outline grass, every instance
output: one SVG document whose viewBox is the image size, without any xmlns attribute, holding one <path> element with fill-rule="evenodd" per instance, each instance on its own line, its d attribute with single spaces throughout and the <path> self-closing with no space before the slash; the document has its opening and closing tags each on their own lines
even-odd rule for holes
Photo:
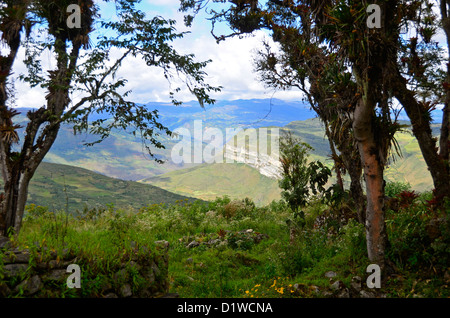
<svg viewBox="0 0 450 318">
<path fill-rule="evenodd" d="M 206 164 L 191 168 L 173 171 L 163 175 L 150 178 L 142 181 L 181 195 L 199 198 L 205 200 L 213 201 L 216 197 L 220 197 L 226 194 L 235 199 L 243 199 L 249 196 L 257 205 L 262 206 L 269 204 L 272 200 L 278 200 L 281 198 L 280 191 L 277 180 L 262 175 L 255 169 L 242 163 L 216 163 L 212 164 Z"/>
<path fill-rule="evenodd" d="M 314 221 L 329 208 L 318 200 L 312 200 L 306 210 L 306 226 L 299 231 L 295 240 L 290 243 L 290 233 L 286 220 L 292 218 L 292 214 L 282 202 L 274 201 L 265 207 L 258 207 L 250 200 L 232 200 L 226 196 L 207 203 L 181 201 L 171 205 L 157 204 L 148 205 L 136 214 L 110 206 L 106 209 L 89 210 L 76 217 L 62 213 L 53 214 L 43 207 L 29 206 L 20 235 L 15 239 L 20 246 L 45 245 L 52 249 L 60 250 L 69 248 L 88 257 L 92 267 L 101 259 L 105 275 L 110 275 L 106 268 L 116 263 L 119 256 L 129 253 L 131 244 L 152 245 L 154 241 L 165 240 L 170 243 L 168 272 L 170 283 L 170 292 L 177 293 L 182 297 L 207 297 L 222 298 L 249 297 L 325 297 L 315 292 L 330 289 L 330 280 L 324 274 L 329 271 L 337 273 L 335 280 L 340 279 L 348 287 L 353 276 L 361 276 L 363 283 L 367 274 L 365 270 L 370 263 L 366 255 L 364 227 L 351 218 L 347 224 L 338 224 L 330 218 L 320 227 Z M 443 216 L 445 221 L 440 235 L 431 241 L 425 232 L 433 214 L 429 210 L 430 193 L 423 193 L 398 211 L 389 211 L 387 225 L 390 247 L 387 255 L 396 268 L 395 275 L 388 279 L 382 292 L 388 297 L 449 297 L 448 282 L 449 239 L 448 214 Z M 228 244 L 209 244 L 212 239 L 227 238 Z M 405 187 L 391 187 L 392 191 L 405 192 Z M 250 238 L 262 234 L 266 235 L 260 240 L 256 241 Z M 188 247 L 188 243 L 194 240 L 199 244 L 195 247 Z"/>
</svg>

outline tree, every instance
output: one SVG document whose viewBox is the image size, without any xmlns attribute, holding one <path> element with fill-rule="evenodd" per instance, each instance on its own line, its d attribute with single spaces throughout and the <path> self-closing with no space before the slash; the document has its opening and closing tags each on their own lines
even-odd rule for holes
<svg viewBox="0 0 450 318">
<path fill-rule="evenodd" d="M 435 197 L 442 206 L 445 199 L 449 197 L 450 191 L 450 167 L 449 159 L 450 141 L 449 137 L 450 127 L 449 107 L 450 95 L 450 59 L 448 55 L 444 58 L 444 53 L 441 46 L 432 38 L 442 26 L 446 39 L 447 50 L 450 48 L 450 25 L 449 21 L 450 5 L 449 1 L 442 0 L 439 7 L 441 16 L 440 20 L 433 10 L 435 3 L 428 1 L 417 1 L 409 8 L 401 8 L 402 18 L 411 23 L 416 31 L 413 35 L 405 39 L 399 50 L 400 60 L 393 72 L 392 84 L 394 96 L 403 106 L 412 124 L 412 130 L 418 142 L 424 159 L 431 174 L 435 190 Z M 431 127 L 431 112 L 439 104 L 443 105 L 439 144 L 437 138 L 433 135 Z M 442 69 L 441 65 L 446 65 L 446 70 Z"/>
<path fill-rule="evenodd" d="M 331 173 L 330 169 L 325 166 L 319 161 L 308 162 L 308 157 L 309 153 L 313 148 L 308 144 L 301 141 L 301 139 L 295 137 L 291 131 L 283 131 L 283 135 L 280 139 L 280 148 L 281 178 L 279 181 L 279 185 L 282 190 L 281 195 L 294 213 L 300 226 L 304 225 L 304 213 L 302 209 L 306 206 L 311 193 L 315 195 L 325 192 L 325 186 Z"/>
<path fill-rule="evenodd" d="M 174 40 L 183 37 L 185 33 L 177 33 L 174 27 L 175 21 L 157 17 L 147 19 L 144 13 L 135 8 L 138 1 L 115 0 L 117 19 L 113 21 L 103 21 L 98 6 L 91 0 L 78 0 L 79 16 L 67 9 L 72 1 L 66 0 L 51 1 L 7 0 L 0 2 L 0 26 L 2 45 L 7 49 L 0 59 L 0 159 L 4 184 L 0 213 L 0 235 L 8 235 L 12 229 L 17 234 L 20 229 L 30 180 L 57 137 L 62 122 L 73 124 L 74 132 L 87 131 L 99 137 L 91 145 L 101 142 L 115 129 L 122 129 L 141 138 L 150 155 L 154 160 L 150 147 L 164 147 L 157 139 L 161 133 L 171 135 L 170 130 L 158 122 L 158 112 L 129 100 L 130 91 L 126 89 L 126 80 L 116 75 L 126 57 L 142 58 L 149 67 L 163 68 L 166 79 L 170 82 L 176 77 L 182 78 L 189 89 L 198 99 L 201 105 L 215 102 L 209 97 L 208 92 L 220 90 L 205 83 L 203 69 L 208 62 L 196 62 L 193 55 L 179 55 L 169 43 Z M 19 140 L 18 125 L 13 122 L 19 113 L 12 107 L 11 100 L 14 96 L 12 88 L 12 69 L 20 47 L 25 49 L 27 73 L 20 77 L 32 87 L 41 86 L 47 90 L 45 105 L 26 114 L 27 120 L 22 141 Z M 48 49 L 54 56 L 55 68 L 44 72 L 39 56 Z M 70 27 L 68 21 L 72 18 L 79 19 L 79 27 Z M 96 27 L 102 31 L 95 41 L 91 38 Z M 179 104 L 174 95 L 180 88 L 169 94 L 174 104 Z M 93 114 L 105 114 L 104 118 L 91 120 Z M 119 58 L 113 60 L 112 55 L 114 50 L 120 54 Z M 72 98 L 75 94 L 80 98 Z"/>
<path fill-rule="evenodd" d="M 362 167 L 352 133 L 351 120 L 357 98 L 356 84 L 344 65 L 336 60 L 335 56 L 315 42 L 312 35 L 313 30 L 309 27 L 301 31 L 295 26 L 283 26 L 273 25 L 274 34 L 273 38 L 281 45 L 280 53 L 273 52 L 272 48 L 267 44 L 264 45 L 264 50 L 260 50 L 256 58 L 256 71 L 260 76 L 260 80 L 271 88 L 284 89 L 298 88 L 304 95 L 306 100 L 324 124 L 325 134 L 329 143 L 338 185 L 341 191 L 344 191 L 343 174 L 348 173 L 350 177 L 350 193 L 356 208 L 359 223 L 365 224 L 365 201 L 361 183 Z"/>
<path fill-rule="evenodd" d="M 346 99 L 348 108 L 351 132 L 358 150 L 366 186 L 366 234 L 369 259 L 383 267 L 385 263 L 385 249 L 387 241 L 384 219 L 384 182 L 383 175 L 391 149 L 396 147 L 394 135 L 401 128 L 391 107 L 394 97 L 402 104 L 410 117 L 415 135 L 434 180 L 436 192 L 448 197 L 448 161 L 445 157 L 448 140 L 448 111 L 444 106 L 444 121 L 441 133 L 441 156 L 437 153 L 436 142 L 432 137 L 429 122 L 430 101 L 417 103 L 415 92 L 408 86 L 411 82 L 424 93 L 440 96 L 438 87 L 424 85 L 432 78 L 436 80 L 431 83 L 440 83 L 439 72 L 432 72 L 436 67 L 440 55 L 435 55 L 427 46 L 422 46 L 423 50 L 418 50 L 413 38 L 409 39 L 401 33 L 401 29 L 415 23 L 416 29 L 426 41 L 437 24 L 428 13 L 422 21 L 418 12 L 427 12 L 431 10 L 428 1 L 356 1 L 328 0 L 322 1 L 270 0 L 255 7 L 242 8 L 231 5 L 219 10 L 215 7 L 209 11 L 213 22 L 227 21 L 232 31 L 229 35 L 215 36 L 217 40 L 222 40 L 229 36 L 242 35 L 258 29 L 272 30 L 272 38 L 276 41 L 291 33 L 298 45 L 290 45 L 289 52 L 291 69 L 301 70 L 299 79 L 308 83 L 310 93 L 317 103 L 325 100 L 316 97 L 324 82 L 313 77 L 309 69 L 311 63 L 301 61 L 299 68 L 295 66 L 301 58 L 305 58 L 305 52 L 312 51 L 307 57 L 324 61 L 323 56 L 332 57 L 341 69 L 336 72 L 324 72 L 321 79 L 334 75 L 335 79 L 329 82 L 330 88 L 339 87 L 346 82 L 351 85 L 347 93 L 355 93 L 347 99 L 343 90 L 336 94 L 337 99 L 326 100 L 338 104 Z M 203 0 L 192 1 L 182 0 L 181 11 L 192 9 L 194 15 L 205 6 Z M 399 75 L 405 47 L 410 49 L 409 74 L 407 78 Z M 368 23 L 368 4 L 375 5 L 377 23 Z M 319 109 L 318 115 L 325 121 L 329 120 L 327 113 Z M 428 64 L 421 63 L 421 56 L 417 52 L 425 55 Z M 319 63 L 317 70 L 328 65 Z M 285 42 L 280 41 L 282 51 L 286 52 L 283 46 Z M 447 1 L 440 8 L 447 8 Z M 443 13 L 444 23 L 448 21 Z"/>
</svg>

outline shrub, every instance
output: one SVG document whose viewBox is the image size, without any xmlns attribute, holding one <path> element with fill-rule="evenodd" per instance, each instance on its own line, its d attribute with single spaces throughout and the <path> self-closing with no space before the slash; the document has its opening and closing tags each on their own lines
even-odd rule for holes
<svg viewBox="0 0 450 318">
<path fill-rule="evenodd" d="M 394 182 L 390 181 L 386 183 L 385 190 L 385 195 L 388 197 L 395 197 L 399 194 L 404 191 L 409 191 L 411 190 L 411 186 L 409 183 L 401 182 Z"/>
<path fill-rule="evenodd" d="M 421 267 L 427 267 L 432 266 L 436 269 L 440 266 L 444 271 L 450 260 L 450 225 L 449 212 L 437 216 L 430 212 L 426 203 L 422 202 L 421 197 L 416 194 L 409 192 L 403 192 L 402 199 L 403 200 L 398 211 L 388 211 L 386 220 L 389 242 L 388 257 L 402 267 L 417 269 Z"/>
</svg>

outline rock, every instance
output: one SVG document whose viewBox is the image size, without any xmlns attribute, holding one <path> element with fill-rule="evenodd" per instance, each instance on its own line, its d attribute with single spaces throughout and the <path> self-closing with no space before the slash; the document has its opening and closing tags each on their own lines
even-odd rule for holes
<svg viewBox="0 0 450 318">
<path fill-rule="evenodd" d="M 0 248 L 5 248 L 5 249 L 10 247 L 10 240 L 6 237 L 0 235 Z"/>
<path fill-rule="evenodd" d="M 148 284 L 150 284 L 154 283 L 156 278 L 154 273 L 153 270 L 150 269 L 145 275 L 144 273 L 144 277 L 145 277 Z"/>
<path fill-rule="evenodd" d="M 374 298 L 376 297 L 375 293 L 364 290 L 361 290 L 360 293 L 360 297 L 363 298 Z"/>
<path fill-rule="evenodd" d="M 118 298 L 118 296 L 114 293 L 109 293 L 105 295 L 104 298 Z"/>
<path fill-rule="evenodd" d="M 344 286 L 345 287 L 343 282 L 339 280 L 335 282 L 331 285 L 331 289 L 335 291 L 341 290 Z"/>
<path fill-rule="evenodd" d="M 52 270 L 46 277 L 46 279 L 53 281 L 60 281 L 65 279 L 68 274 L 65 269 L 54 269 L 56 270 Z"/>
<path fill-rule="evenodd" d="M 40 290 L 43 286 L 43 284 L 39 276 L 38 275 L 34 275 L 34 276 L 23 281 L 23 282 L 16 286 L 15 290 L 13 291 L 18 292 L 22 289 L 25 296 L 30 296 L 34 294 Z"/>
<path fill-rule="evenodd" d="M 160 269 L 159 268 L 155 262 L 152 262 L 151 268 L 156 277 L 159 277 L 161 273 Z"/>
<path fill-rule="evenodd" d="M 329 271 L 325 273 L 325 277 L 330 278 L 336 277 L 338 275 L 333 271 Z"/>
<path fill-rule="evenodd" d="M 168 293 L 166 294 L 159 298 L 179 298 L 179 294 L 175 293 Z"/>
<path fill-rule="evenodd" d="M 310 291 L 317 295 L 320 295 L 320 290 L 318 286 L 313 285 L 309 287 Z"/>
<path fill-rule="evenodd" d="M 126 269 L 123 268 L 116 272 L 113 277 L 115 281 L 123 281 L 128 279 L 128 273 Z"/>
<path fill-rule="evenodd" d="M 332 296 L 333 294 L 331 292 L 327 291 L 323 291 L 322 294 L 323 297 L 327 298 Z"/>
<path fill-rule="evenodd" d="M 247 233 L 253 233 L 253 229 L 248 229 L 244 232 Z"/>
<path fill-rule="evenodd" d="M 4 264 L 19 263 L 24 263 L 28 264 L 29 263 L 30 255 L 28 252 L 20 252 L 16 253 L 11 253 L 7 254 L 7 257 L 3 260 Z"/>
<path fill-rule="evenodd" d="M 358 292 L 360 292 L 362 288 L 361 281 L 362 281 L 361 277 L 357 276 L 356 276 L 352 278 L 352 282 L 350 284 L 351 288 Z"/>
<path fill-rule="evenodd" d="M 123 285 L 120 289 L 120 292 L 121 296 L 125 298 L 128 297 L 132 296 L 132 292 L 131 287 L 129 284 L 127 284 Z"/>
<path fill-rule="evenodd" d="M 219 239 L 210 239 L 212 240 L 208 241 L 208 245 L 210 246 L 214 246 L 220 244 L 221 242 L 221 240 Z"/>
<path fill-rule="evenodd" d="M 6 277 L 18 276 L 21 273 L 25 272 L 28 268 L 28 264 L 8 264 L 4 266 L 4 273 Z"/>
<path fill-rule="evenodd" d="M 337 298 L 350 298 L 350 292 L 348 288 L 344 288 L 337 296 Z"/>
<path fill-rule="evenodd" d="M 196 247 L 200 245 L 200 243 L 194 240 L 195 241 L 190 242 L 187 246 L 187 248 L 191 248 Z"/>
</svg>

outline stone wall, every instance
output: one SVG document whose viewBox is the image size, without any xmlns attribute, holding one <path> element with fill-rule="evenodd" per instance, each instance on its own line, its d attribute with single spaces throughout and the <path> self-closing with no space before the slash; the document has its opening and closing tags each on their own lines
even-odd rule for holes
<svg viewBox="0 0 450 318">
<path fill-rule="evenodd" d="M 0 249 L 0 297 L 18 297 L 49 298 L 69 297 L 104 298 L 121 298 L 132 297 L 149 298 L 162 297 L 167 295 L 169 287 L 168 276 L 168 241 L 159 241 L 155 243 L 156 251 L 152 251 L 145 246 L 135 247 L 137 253 L 132 253 L 128 261 L 120 262 L 114 266 L 100 260 L 73 254 L 67 250 L 58 253 L 43 248 L 35 250 L 13 248 L 7 246 Z M 69 288 L 68 281 L 75 282 L 74 275 L 75 271 L 68 269 L 70 264 L 75 264 L 79 266 L 80 287 Z"/>
</svg>

